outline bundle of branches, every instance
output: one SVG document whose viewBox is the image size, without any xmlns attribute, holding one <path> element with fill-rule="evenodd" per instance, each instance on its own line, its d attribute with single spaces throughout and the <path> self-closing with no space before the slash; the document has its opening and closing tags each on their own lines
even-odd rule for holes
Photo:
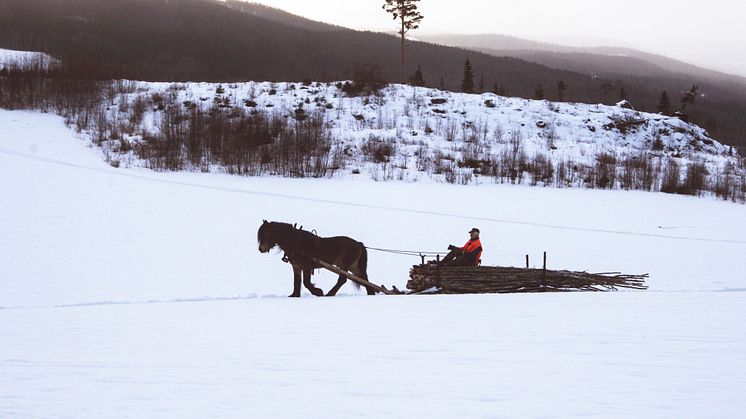
<svg viewBox="0 0 746 419">
<path fill-rule="evenodd" d="M 506 267 L 440 267 L 436 265 L 429 264 L 414 266 L 410 271 L 410 278 L 406 287 L 414 292 L 431 292 L 443 294 L 506 293 L 563 292 L 583 291 L 592 292 L 615 291 L 621 288 L 641 290 L 648 289 L 644 282 L 648 275 L 626 275 L 614 272 L 608 273 L 594 273 Z"/>
</svg>

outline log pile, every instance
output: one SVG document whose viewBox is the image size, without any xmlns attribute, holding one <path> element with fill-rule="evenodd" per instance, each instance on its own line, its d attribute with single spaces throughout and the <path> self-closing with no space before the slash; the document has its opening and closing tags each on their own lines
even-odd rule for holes
<svg viewBox="0 0 746 419">
<path fill-rule="evenodd" d="M 413 293 L 464 294 L 489 293 L 526 293 L 549 292 L 594 292 L 615 291 L 621 288 L 640 290 L 648 289 L 644 282 L 648 275 L 626 275 L 619 273 L 594 273 L 537 269 L 528 269 L 509 267 L 442 267 L 432 264 L 412 266 L 407 287 Z"/>
</svg>

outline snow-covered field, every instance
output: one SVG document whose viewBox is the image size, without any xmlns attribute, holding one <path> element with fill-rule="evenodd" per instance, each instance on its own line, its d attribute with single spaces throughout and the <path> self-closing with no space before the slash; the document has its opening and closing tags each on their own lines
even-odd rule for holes
<svg viewBox="0 0 746 419">
<path fill-rule="evenodd" d="M 234 177 L 220 174 L 158 173 L 136 168 L 116 169 L 103 162 L 99 150 L 74 137 L 58 117 L 37 113 L 0 111 L 0 337 L 0 417 L 499 417 L 504 416 L 741 417 L 746 409 L 746 273 L 746 226 L 744 206 L 712 200 L 639 192 L 536 188 L 489 184 L 462 186 L 427 183 L 377 183 L 361 177 L 309 180 Z M 650 274 L 650 291 L 603 294 L 364 297 L 347 284 L 338 298 L 289 300 L 293 276 L 278 254 L 262 255 L 256 249 L 256 229 L 264 218 L 298 223 L 323 235 L 347 234 L 373 247 L 432 250 L 464 242 L 471 226 L 482 228 L 485 264 L 522 265 L 526 253 L 539 265 L 542 251 L 549 252 L 549 267 Z M 370 252 L 369 275 L 375 282 L 403 287 L 413 258 Z M 321 272 L 314 279 L 325 291 L 335 282 L 332 274 Z"/>
</svg>

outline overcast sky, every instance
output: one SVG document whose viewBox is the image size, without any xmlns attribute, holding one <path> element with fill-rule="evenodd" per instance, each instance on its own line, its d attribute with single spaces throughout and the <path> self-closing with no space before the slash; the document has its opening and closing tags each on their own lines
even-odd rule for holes
<svg viewBox="0 0 746 419">
<path fill-rule="evenodd" d="M 706 67 L 746 76 L 746 4 L 738 0 L 632 0 L 617 1 L 589 0 L 464 0 L 457 1 L 434 0 L 421 0 L 420 9 L 425 18 L 420 29 L 411 34 L 460 33 L 466 34 L 491 33 L 511 35 L 534 40 L 579 46 L 627 46 L 680 59 Z M 384 31 L 396 31 L 390 16 L 381 9 L 384 0 L 253 0 L 312 19 L 357 29 Z"/>
</svg>

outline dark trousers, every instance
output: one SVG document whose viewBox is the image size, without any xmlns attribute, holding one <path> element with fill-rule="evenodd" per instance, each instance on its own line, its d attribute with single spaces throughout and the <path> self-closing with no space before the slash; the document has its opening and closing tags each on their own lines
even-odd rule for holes
<svg viewBox="0 0 746 419">
<path fill-rule="evenodd" d="M 453 249 L 441 260 L 440 264 L 444 266 L 473 266 L 474 264 L 472 260 L 463 254 L 463 252 L 458 249 Z"/>
</svg>

